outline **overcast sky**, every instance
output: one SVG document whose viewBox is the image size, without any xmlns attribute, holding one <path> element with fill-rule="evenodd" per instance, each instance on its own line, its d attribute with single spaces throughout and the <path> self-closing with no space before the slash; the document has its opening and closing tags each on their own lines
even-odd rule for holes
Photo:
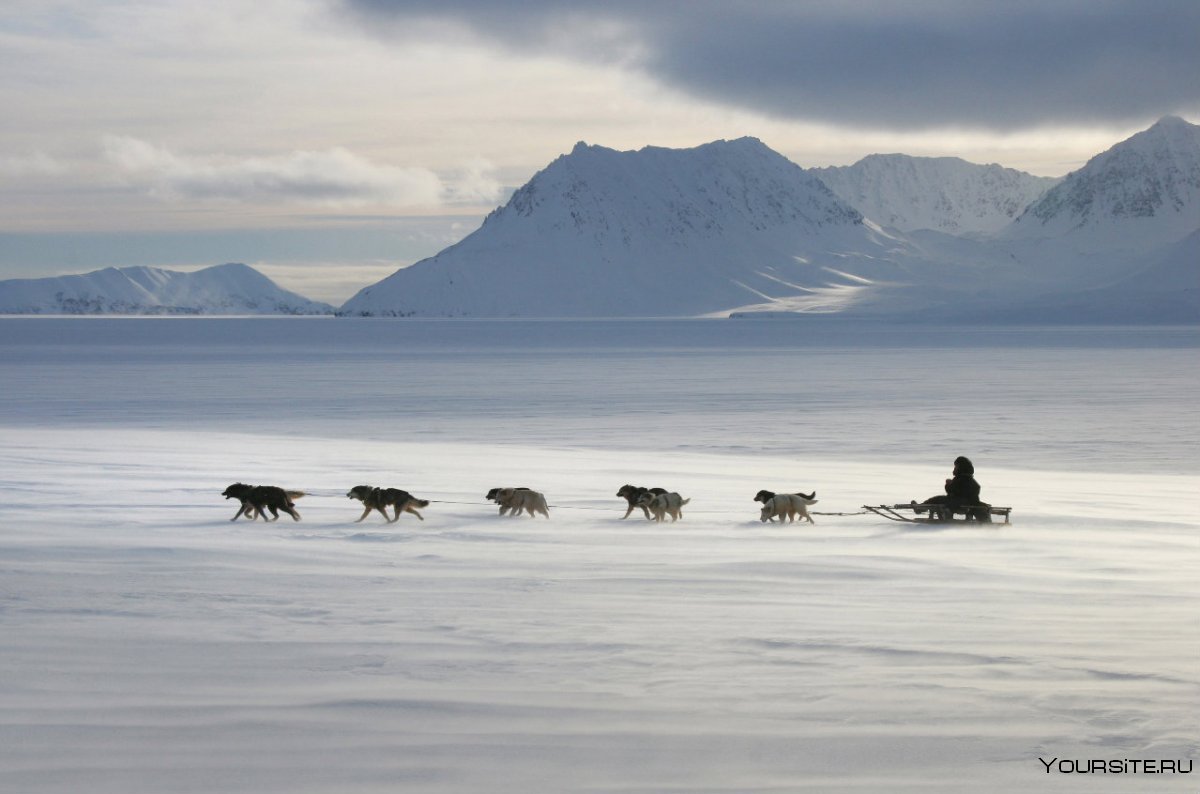
<svg viewBox="0 0 1200 794">
<path fill-rule="evenodd" d="M 693 146 L 715 139 L 753 135 L 803 166 L 848 164 L 874 151 L 956 157 L 1060 176 L 1167 113 L 1200 121 L 1200 3 L 1193 0 L 814 1 L 494 0 L 5 0 L 0 13 L 0 278 L 75 272 L 125 263 L 193 266 L 241 260 L 314 297 L 340 301 L 350 292 L 465 235 L 516 186 L 580 140 L 620 149 Z"/>
</svg>

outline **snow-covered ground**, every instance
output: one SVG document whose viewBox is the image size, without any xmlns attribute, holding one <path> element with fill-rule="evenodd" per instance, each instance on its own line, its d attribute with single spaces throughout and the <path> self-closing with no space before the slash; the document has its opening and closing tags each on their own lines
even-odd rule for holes
<svg viewBox="0 0 1200 794">
<path fill-rule="evenodd" d="M 751 792 L 1196 791 L 1196 774 L 1048 775 L 1040 759 L 1195 759 L 1200 753 L 1200 540 L 1194 506 L 1200 475 L 1196 329 L 919 329 L 787 321 L 435 322 L 310 319 L 0 319 L 0 788 L 17 792 Z M 987 500 L 1015 507 L 1012 526 L 934 528 L 888 522 L 870 515 L 816 515 L 816 525 L 762 525 L 750 497 L 760 488 L 818 490 L 819 513 L 856 513 L 861 505 L 936 494 L 956 454 L 972 456 Z M 300 522 L 229 522 L 236 507 L 218 494 L 236 479 L 304 489 Z M 400 487 L 433 501 L 419 520 L 353 522 L 362 510 L 343 493 L 360 482 Z M 680 524 L 655 525 L 625 513 L 614 491 L 625 482 L 669 487 L 692 499 Z M 544 489 L 552 520 L 499 519 L 481 495 L 500 484 Z"/>
</svg>

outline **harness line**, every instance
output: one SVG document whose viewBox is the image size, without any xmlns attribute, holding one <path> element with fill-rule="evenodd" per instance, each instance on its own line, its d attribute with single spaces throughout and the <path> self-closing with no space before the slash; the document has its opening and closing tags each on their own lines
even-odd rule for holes
<svg viewBox="0 0 1200 794">
<path fill-rule="evenodd" d="M 599 507 L 570 505 L 550 504 L 546 506 L 558 510 L 576 510 L 610 512 L 616 512 L 620 507 Z M 438 499 L 429 499 L 429 503 L 471 506 L 498 507 L 494 502 L 461 501 Z M 343 492 L 330 489 L 303 490 L 306 496 L 335 498 L 346 496 Z M 864 510 L 856 512 L 828 512 L 808 511 L 812 516 L 853 516 L 865 514 L 869 511 Z M 733 510 L 716 511 L 712 510 L 695 509 L 689 510 L 689 514 L 712 515 L 725 515 L 740 512 Z"/>
</svg>

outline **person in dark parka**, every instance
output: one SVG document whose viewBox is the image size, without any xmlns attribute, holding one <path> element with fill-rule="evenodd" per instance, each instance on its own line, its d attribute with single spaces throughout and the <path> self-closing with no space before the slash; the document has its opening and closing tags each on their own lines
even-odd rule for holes
<svg viewBox="0 0 1200 794">
<path fill-rule="evenodd" d="M 983 522 L 991 522 L 990 506 L 980 500 L 981 487 L 974 477 L 974 468 L 972 462 L 964 456 L 955 458 L 952 478 L 945 481 L 945 494 L 929 498 L 922 503 L 929 505 L 945 505 L 954 509 L 965 507 L 977 506 L 981 509 L 967 511 L 966 515 L 968 519 Z"/>
</svg>

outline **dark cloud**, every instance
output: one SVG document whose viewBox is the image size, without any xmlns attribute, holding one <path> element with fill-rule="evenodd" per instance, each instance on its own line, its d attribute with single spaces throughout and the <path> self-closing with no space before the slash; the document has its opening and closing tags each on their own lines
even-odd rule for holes
<svg viewBox="0 0 1200 794">
<path fill-rule="evenodd" d="M 1200 107 L 1200 3 L 1195 0 L 1006 0 L 1002 2 L 843 0 L 788 2 L 779 0 L 392 0 L 340 0 L 343 5 L 382 35 L 401 36 L 439 24 L 442 30 L 460 30 L 518 52 L 559 55 L 590 62 L 621 62 L 692 95 L 785 118 L 820 120 L 869 127 L 923 128 L 950 125 L 1006 130 L 1044 123 L 1139 122 L 1169 113 L 1195 113 Z"/>
</svg>

